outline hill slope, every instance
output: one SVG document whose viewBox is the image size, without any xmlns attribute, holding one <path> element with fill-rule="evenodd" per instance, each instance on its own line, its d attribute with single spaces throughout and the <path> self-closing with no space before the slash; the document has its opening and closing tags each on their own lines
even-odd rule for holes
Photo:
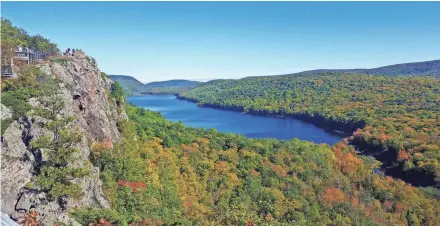
<svg viewBox="0 0 440 226">
<path fill-rule="evenodd" d="M 186 80 L 167 80 L 169 81 L 165 81 L 153 82 L 145 84 L 145 87 L 149 88 L 152 87 L 150 88 L 156 87 L 154 88 L 175 87 L 193 87 L 202 83 L 202 82 Z"/>
<path fill-rule="evenodd" d="M 286 74 L 289 75 L 308 74 L 312 74 L 322 72 L 339 72 L 358 73 L 372 75 L 397 76 L 433 76 L 440 77 L 440 60 L 434 60 L 432 61 L 419 62 L 409 63 L 405 63 L 386 66 L 376 68 L 366 69 L 320 69 L 290 74 Z"/>
<path fill-rule="evenodd" d="M 149 221 L 165 225 L 412 225 L 439 225 L 440 203 L 423 192 L 402 182 L 373 173 L 371 169 L 371 160 L 358 158 L 352 147 L 340 143 L 331 148 L 326 145 L 319 145 L 295 139 L 284 141 L 273 139 L 249 139 L 241 135 L 220 133 L 214 130 L 197 129 L 168 121 L 160 114 L 126 104 L 125 108 L 130 121 L 121 124 L 122 133 L 126 140 L 122 144 L 119 151 L 108 152 L 99 156 L 96 162 L 105 177 L 104 184 L 107 197 L 113 203 L 112 207 L 117 213 L 112 214 L 86 210 L 76 214 L 84 226 L 102 217 L 112 223 L 121 225 L 146 216 Z"/>
<path fill-rule="evenodd" d="M 181 94 L 180 98 L 191 100 L 201 105 L 230 109 L 259 114 L 282 115 L 290 116 L 309 121 L 324 127 L 350 132 L 357 130 L 352 141 L 367 147 L 366 152 L 371 152 L 387 166 L 394 167 L 400 173 L 405 172 L 400 177 L 416 185 L 427 185 L 440 187 L 440 183 L 434 181 L 440 181 L 440 120 L 438 112 L 440 112 L 440 79 L 429 77 L 392 77 L 337 73 L 323 73 L 312 75 L 282 76 L 251 77 L 238 80 L 222 80 L 212 81 Z"/>
<path fill-rule="evenodd" d="M 145 90 L 142 94 L 171 94 L 173 95 L 181 93 L 199 85 L 203 83 L 202 82 L 186 80 L 169 80 L 167 81 L 153 82 L 145 84 Z"/>
<path fill-rule="evenodd" d="M 124 90 L 127 94 L 128 95 L 138 95 L 141 93 L 140 92 L 144 91 L 144 84 L 139 81 L 135 78 L 130 76 L 124 75 L 109 75 L 110 79 L 114 80 L 112 81 L 117 81 L 124 89 Z"/>
<path fill-rule="evenodd" d="M 129 96 L 132 95 L 155 94 L 177 94 L 190 89 L 202 83 L 202 82 L 186 80 L 173 80 L 154 82 L 144 84 L 139 81 L 135 78 L 131 76 L 123 75 L 108 75 L 113 81 L 117 81 L 124 88 L 124 92 Z"/>
</svg>

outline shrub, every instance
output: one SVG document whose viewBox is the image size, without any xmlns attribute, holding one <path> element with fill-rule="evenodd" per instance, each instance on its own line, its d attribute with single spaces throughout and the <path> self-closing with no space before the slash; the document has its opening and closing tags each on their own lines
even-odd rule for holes
<svg viewBox="0 0 440 226">
<path fill-rule="evenodd" d="M 30 210 L 29 212 L 24 214 L 23 216 L 19 218 L 19 223 L 26 226 L 40 226 L 42 225 L 40 221 L 38 220 L 39 214 L 40 216 L 39 212 L 38 212 L 34 210 Z"/>
<path fill-rule="evenodd" d="M 105 80 L 106 79 L 108 79 L 108 75 L 106 73 L 102 72 L 101 73 L 101 78 Z"/>
<path fill-rule="evenodd" d="M 5 92 L 2 93 L 2 104 L 12 109 L 12 118 L 15 120 L 23 116 L 30 110 L 31 110 L 31 106 L 28 102 L 29 98 L 33 97 L 33 91 L 29 89 L 17 89 L 17 90 Z"/>
<path fill-rule="evenodd" d="M 93 158 L 98 158 L 101 154 L 101 152 L 112 149 L 113 145 L 110 139 L 108 138 L 107 138 L 102 141 L 93 142 L 91 146 L 92 154 Z"/>
<path fill-rule="evenodd" d="M 57 63 L 64 65 L 68 64 L 66 63 L 73 60 L 72 59 L 68 57 L 62 56 L 52 56 L 54 57 L 49 57 L 48 59 L 50 62 Z"/>
<path fill-rule="evenodd" d="M 6 120 L 1 120 L 1 134 L 2 136 L 10 124 L 15 120 L 12 119 L 4 119 Z"/>
<path fill-rule="evenodd" d="M 124 90 L 123 92 L 123 87 L 119 84 L 120 83 L 116 81 L 112 84 L 111 89 L 111 95 L 113 98 L 120 99 L 125 97 Z"/>
<path fill-rule="evenodd" d="M 112 84 L 110 93 L 112 98 L 113 98 L 116 100 L 116 104 L 120 107 L 124 107 L 123 106 L 125 95 L 123 89 L 123 87 L 116 81 Z M 120 113 L 119 111 L 118 113 Z"/>
<path fill-rule="evenodd" d="M 96 61 L 93 57 L 87 56 L 87 60 L 90 64 L 95 65 L 96 65 Z"/>
<path fill-rule="evenodd" d="M 91 223 L 95 222 L 99 222 L 100 219 L 104 219 L 107 221 L 111 223 L 118 223 L 119 221 L 119 216 L 117 212 L 113 210 L 105 209 L 99 209 L 93 208 L 87 207 L 89 208 L 84 208 L 76 209 L 70 214 L 82 225 L 88 225 Z"/>
</svg>

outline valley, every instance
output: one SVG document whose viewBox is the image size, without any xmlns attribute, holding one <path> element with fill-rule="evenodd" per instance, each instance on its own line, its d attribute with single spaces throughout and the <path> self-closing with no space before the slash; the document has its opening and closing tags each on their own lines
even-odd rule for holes
<svg viewBox="0 0 440 226">
<path fill-rule="evenodd" d="M 160 113 L 168 120 L 175 122 L 181 122 L 185 125 L 197 128 L 211 129 L 215 129 L 220 132 L 241 134 L 249 138 L 272 138 L 286 140 L 296 138 L 317 143 L 326 143 L 331 146 L 342 140 L 343 136 L 333 131 L 326 131 L 311 124 L 303 121 L 290 118 L 257 116 L 234 111 L 222 110 L 214 108 L 204 108 L 198 107 L 195 103 L 179 99 L 171 95 L 152 95 L 148 96 L 136 96 L 127 98 L 127 102 L 142 108 Z"/>
<path fill-rule="evenodd" d="M 31 28 L 40 28 L 48 37 L 30 33 L 5 18 L 1 19 L 1 50 L 2 67 L 1 90 L 1 219 L 12 225 L 39 226 L 193 225 L 290 226 L 327 225 L 331 226 L 440 225 L 440 60 L 414 61 L 438 57 L 437 47 L 424 38 L 439 39 L 434 33 L 419 31 L 439 16 L 430 6 L 408 7 L 407 14 L 392 3 L 377 6 L 373 18 L 370 11 L 351 3 L 343 7 L 332 6 L 339 3 L 260 3 L 149 3 L 107 2 L 86 3 L 2 3 L 2 12 L 10 15 L 18 24 Z M 353 68 L 358 63 L 369 69 L 321 69 L 290 73 L 305 68 Z M 381 66 L 375 66 L 404 59 L 414 62 Z M 244 77 L 273 72 L 288 73 L 283 75 Z M 389 20 L 398 24 L 386 24 L 390 9 L 396 13 Z M 60 47 L 46 37 L 61 39 Z M 69 9 L 69 20 L 55 13 L 65 13 Z M 21 13 L 36 10 L 43 12 L 35 15 Z M 402 29 L 400 25 L 412 25 L 414 29 Z M 388 45 L 373 43 L 371 37 Z"/>
<path fill-rule="evenodd" d="M 191 100 L 202 106 L 230 109 L 255 114 L 289 116 L 307 121 L 324 128 L 330 128 L 354 134 L 347 140 L 360 148 L 361 153 L 371 154 L 384 163 L 384 167 L 398 168 L 403 179 L 405 174 L 417 174 L 418 177 L 409 176 L 414 184 L 420 184 L 416 181 L 432 181 L 424 185 L 435 186 L 440 171 L 438 150 L 440 145 L 440 125 L 439 120 L 440 104 L 440 80 L 428 77 L 418 78 L 388 77 L 338 73 L 318 73 L 310 75 L 253 77 L 237 80 L 226 80 L 212 81 L 182 94 L 178 98 Z"/>
</svg>

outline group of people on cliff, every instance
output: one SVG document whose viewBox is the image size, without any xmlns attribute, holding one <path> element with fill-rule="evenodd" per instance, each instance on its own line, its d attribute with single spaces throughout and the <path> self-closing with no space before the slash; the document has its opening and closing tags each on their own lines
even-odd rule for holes
<svg viewBox="0 0 440 226">
<path fill-rule="evenodd" d="M 76 56 L 74 55 L 82 50 L 76 49 L 71 48 L 73 49 L 69 48 L 66 48 L 68 49 L 62 54 L 65 56 Z"/>
</svg>

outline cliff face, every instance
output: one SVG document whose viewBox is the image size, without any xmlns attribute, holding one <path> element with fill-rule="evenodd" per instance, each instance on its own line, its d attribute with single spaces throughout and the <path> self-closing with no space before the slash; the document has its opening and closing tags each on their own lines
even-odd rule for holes
<svg viewBox="0 0 440 226">
<path fill-rule="evenodd" d="M 73 116 L 77 119 L 72 127 L 78 130 L 83 134 L 82 141 L 75 146 L 81 151 L 77 155 L 75 161 L 69 164 L 76 167 L 86 167 L 91 169 L 90 175 L 82 179 L 76 179 L 75 183 L 81 185 L 84 195 L 80 200 L 67 200 L 63 203 L 48 200 L 47 194 L 27 188 L 28 184 L 35 178 L 38 163 L 44 161 L 44 157 L 39 153 L 32 152 L 28 144 L 33 140 L 44 135 L 50 135 L 51 132 L 40 126 L 46 119 L 34 116 L 24 117 L 12 123 L 6 130 L 3 137 L 1 155 L 2 159 L 1 166 L 2 173 L 1 184 L 1 206 L 2 212 L 17 218 L 31 208 L 35 208 L 40 214 L 40 219 L 44 225 L 51 225 L 57 221 L 77 225 L 75 221 L 69 218 L 68 213 L 73 207 L 90 206 L 108 209 L 109 205 L 102 192 L 99 177 L 99 169 L 92 166 L 89 160 L 90 154 L 90 147 L 93 142 L 110 141 L 117 144 L 121 138 L 116 124 L 127 117 L 123 111 L 118 113 L 116 103 L 108 96 L 112 81 L 102 76 L 94 60 L 82 53 L 78 53 L 77 55 L 59 63 L 49 62 L 39 66 L 43 73 L 50 75 L 60 81 L 60 96 L 64 99 L 65 106 L 60 114 L 64 116 Z M 37 101 L 31 99 L 30 104 L 34 106 L 40 105 Z M 2 114 L 2 118 L 10 117 L 9 114 Z"/>
</svg>

